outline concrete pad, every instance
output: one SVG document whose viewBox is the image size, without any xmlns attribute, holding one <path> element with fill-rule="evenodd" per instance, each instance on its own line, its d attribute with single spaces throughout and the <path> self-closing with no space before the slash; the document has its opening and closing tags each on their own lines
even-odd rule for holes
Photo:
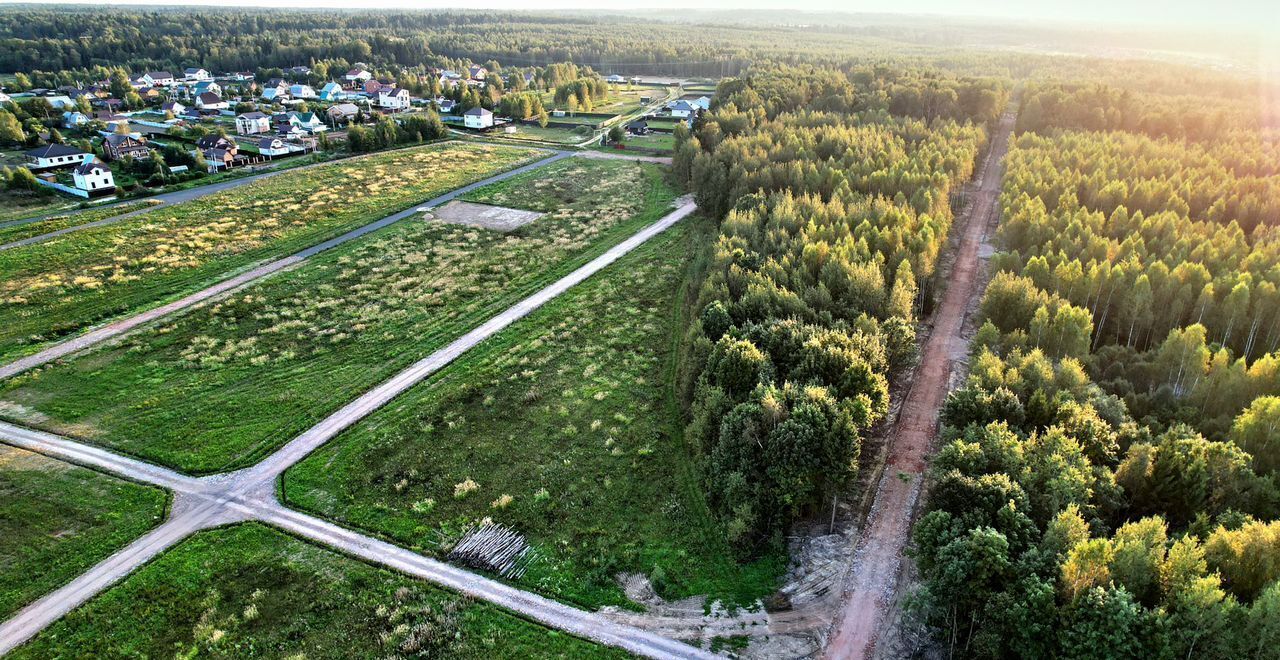
<svg viewBox="0 0 1280 660">
<path fill-rule="evenodd" d="M 459 201 L 452 201 L 437 209 L 434 213 L 435 218 L 441 221 L 454 224 L 460 224 L 503 232 L 510 232 L 543 216 L 544 213 L 498 206 Z"/>
</svg>

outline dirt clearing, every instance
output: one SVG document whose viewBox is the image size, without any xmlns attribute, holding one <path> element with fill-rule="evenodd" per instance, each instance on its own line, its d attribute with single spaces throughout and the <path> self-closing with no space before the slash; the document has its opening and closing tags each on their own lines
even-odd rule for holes
<svg viewBox="0 0 1280 660">
<path fill-rule="evenodd" d="M 465 225 L 503 232 L 510 232 L 543 216 L 544 213 L 498 206 L 459 201 L 451 201 L 427 216 L 448 223 Z"/>
</svg>

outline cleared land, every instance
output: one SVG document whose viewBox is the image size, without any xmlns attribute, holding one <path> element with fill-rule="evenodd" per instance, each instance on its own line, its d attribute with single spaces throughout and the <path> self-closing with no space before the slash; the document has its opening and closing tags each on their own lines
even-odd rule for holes
<svg viewBox="0 0 1280 660">
<path fill-rule="evenodd" d="M 627 657 L 623 654 L 534 624 L 487 605 L 477 603 L 402 575 L 353 560 L 257 524 L 246 524 L 202 533 L 186 541 L 53 626 L 11 655 L 15 658 L 84 657 L 188 657 L 349 658 L 353 649 L 362 649 L 362 655 L 384 657 L 483 658 Z"/>
<path fill-rule="evenodd" d="M 540 152 L 486 145 L 451 143 L 385 153 L 306 170 L 296 175 L 269 178 L 183 204 L 163 207 L 116 224 L 78 231 L 47 242 L 0 252 L 0 359 L 11 358 L 105 320 L 201 287 L 266 257 L 312 245 L 456 187 L 541 156 Z"/>
<path fill-rule="evenodd" d="M 587 282 L 482 345 L 320 449 L 284 475 L 284 493 L 289 503 L 379 534 L 438 557 L 473 523 L 487 517 L 525 533 L 538 555 L 519 585 L 588 608 L 628 604 L 614 577 L 621 571 L 652 574 L 661 595 L 674 598 L 703 594 L 745 604 L 772 591 L 782 565 L 780 556 L 741 566 L 710 519 L 678 424 L 673 395 L 674 347 L 684 327 L 685 284 L 712 232 L 707 222 L 672 229 Z"/>
<path fill-rule="evenodd" d="M 163 518 L 168 496 L 160 490 L 126 481 L 0 444 L 0 620 L 5 619 L 29 602 L 58 587 L 144 533 Z"/>
<path fill-rule="evenodd" d="M 438 209 L 433 214 L 438 221 L 506 232 L 512 231 L 541 217 L 543 213 L 500 206 L 496 206 L 463 201 L 453 201 Z"/>
<path fill-rule="evenodd" d="M 504 204 L 548 213 L 543 218 L 508 234 L 433 221 L 407 220 L 318 256 L 286 277 L 269 279 L 225 299 L 204 303 L 169 323 L 131 334 L 118 344 L 10 380 L 0 391 L 0 400 L 8 401 L 0 417 L 94 442 L 190 472 L 218 472 L 252 463 L 371 387 L 664 215 L 674 198 L 658 167 L 627 162 L 569 159 L 475 191 L 475 198 L 520 197 L 529 204 Z"/>
</svg>

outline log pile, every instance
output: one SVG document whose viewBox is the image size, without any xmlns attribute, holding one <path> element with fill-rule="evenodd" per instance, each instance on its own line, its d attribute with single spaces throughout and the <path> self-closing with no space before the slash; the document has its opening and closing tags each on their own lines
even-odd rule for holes
<svg viewBox="0 0 1280 660">
<path fill-rule="evenodd" d="M 532 555 L 531 550 L 523 536 L 517 532 L 500 524 L 486 521 L 481 524 L 474 526 L 465 533 L 454 546 L 447 557 L 449 561 L 471 567 L 491 571 L 509 579 L 518 579 L 523 576 L 528 567 Z"/>
</svg>

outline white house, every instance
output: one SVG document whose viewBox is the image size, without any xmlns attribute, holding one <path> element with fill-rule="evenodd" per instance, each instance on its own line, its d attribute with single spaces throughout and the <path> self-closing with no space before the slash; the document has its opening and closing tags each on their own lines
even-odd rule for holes
<svg viewBox="0 0 1280 660">
<path fill-rule="evenodd" d="M 289 122 L 292 126 L 298 127 L 310 132 L 321 132 L 327 130 L 327 127 L 322 119 L 314 112 L 288 112 Z"/>
<path fill-rule="evenodd" d="M 344 79 L 351 82 L 363 82 L 372 78 L 372 74 L 367 70 L 360 68 L 353 68 L 344 75 Z"/>
<path fill-rule="evenodd" d="M 206 93 L 212 93 L 222 97 L 223 93 L 223 89 L 217 82 L 211 80 L 198 82 L 194 87 L 193 92 L 195 96 Z"/>
<path fill-rule="evenodd" d="M 241 134 L 248 135 L 269 132 L 271 127 L 270 121 L 270 117 L 264 113 L 255 111 L 238 115 L 236 119 L 237 131 Z"/>
<path fill-rule="evenodd" d="M 311 86 L 303 84 L 295 84 L 289 87 L 289 95 L 296 99 L 313 99 L 318 97 L 315 91 Z"/>
<path fill-rule="evenodd" d="M 486 109 L 478 107 L 469 110 L 464 113 L 464 124 L 467 128 L 480 129 L 492 127 L 494 123 L 493 113 Z"/>
<path fill-rule="evenodd" d="M 212 80 L 212 76 L 210 72 L 202 68 L 195 67 L 193 68 L 186 68 L 184 71 L 184 80 L 191 82 L 195 82 Z"/>
<path fill-rule="evenodd" d="M 329 82 L 323 86 L 318 96 L 321 100 L 328 101 L 338 101 L 343 95 L 343 91 L 340 85 L 334 82 Z"/>
<path fill-rule="evenodd" d="M 640 76 L 632 76 L 629 80 L 629 82 L 635 85 L 641 84 L 641 80 L 642 80 Z"/>
<path fill-rule="evenodd" d="M 288 95 L 284 93 L 278 88 L 270 87 L 263 90 L 261 94 L 262 99 L 269 102 L 273 102 L 285 99 Z"/>
<path fill-rule="evenodd" d="M 188 107 L 176 101 L 167 101 L 161 105 L 161 111 L 166 112 L 172 112 L 175 117 L 182 115 Z"/>
<path fill-rule="evenodd" d="M 85 161 L 73 170 L 73 180 L 75 188 L 94 194 L 114 190 L 114 180 L 112 171 L 107 167 L 95 159 Z"/>
<path fill-rule="evenodd" d="M 260 154 L 272 157 L 283 155 L 287 155 L 291 150 L 280 138 L 265 137 L 260 139 L 257 146 Z"/>
<path fill-rule="evenodd" d="M 82 151 L 65 145 L 53 143 L 48 145 L 25 152 L 28 162 L 29 169 L 40 169 L 80 164 L 87 159 L 92 158 L 91 154 Z"/>
<path fill-rule="evenodd" d="M 709 109 L 711 101 L 710 97 L 702 96 L 692 101 L 693 104 L 698 106 L 704 111 L 710 110 Z"/>
<path fill-rule="evenodd" d="M 485 80 L 488 72 L 486 68 L 482 66 L 471 66 L 469 69 L 469 76 L 471 80 L 481 81 Z"/>
<path fill-rule="evenodd" d="M 206 92 L 196 97 L 195 106 L 202 110 L 223 110 L 228 109 L 229 104 L 219 96 L 211 92 Z"/>
<path fill-rule="evenodd" d="M 456 104 L 452 99 L 449 99 L 440 97 L 434 100 L 441 113 L 448 113 L 452 112 Z"/>
<path fill-rule="evenodd" d="M 89 117 L 82 113 L 77 111 L 67 111 L 63 113 L 63 126 L 66 128 L 73 128 L 84 124 L 89 121 Z"/>
<path fill-rule="evenodd" d="M 69 97 L 65 95 L 43 97 L 54 109 L 68 110 L 69 109 L 73 110 L 78 107 L 77 103 Z"/>
<path fill-rule="evenodd" d="M 401 88 L 396 89 L 383 89 L 379 92 L 378 101 L 379 107 L 391 110 L 400 110 L 409 109 L 411 102 L 411 98 L 408 90 Z"/>
<path fill-rule="evenodd" d="M 150 86 L 173 86 L 176 82 L 174 77 L 170 72 L 164 71 L 153 71 L 142 74 L 140 80 Z"/>
<path fill-rule="evenodd" d="M 678 100 L 667 104 L 669 110 L 672 117 L 681 118 L 688 118 L 698 113 L 699 107 L 685 100 Z"/>
</svg>

